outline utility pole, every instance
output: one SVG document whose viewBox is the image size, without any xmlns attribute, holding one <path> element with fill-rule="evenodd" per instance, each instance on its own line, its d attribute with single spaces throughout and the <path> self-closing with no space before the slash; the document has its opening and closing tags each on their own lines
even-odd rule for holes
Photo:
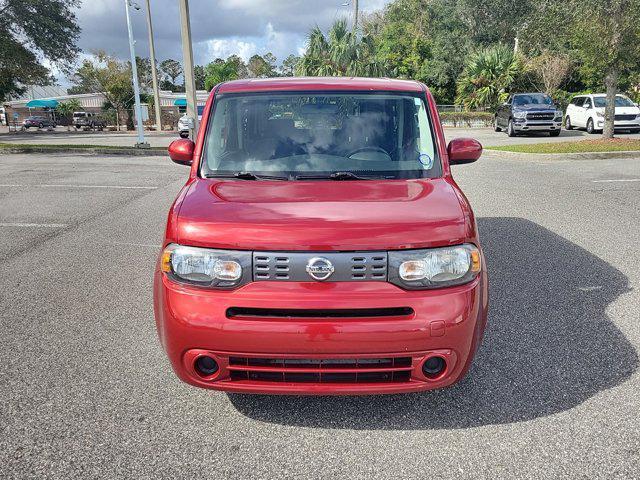
<svg viewBox="0 0 640 480">
<path fill-rule="evenodd" d="M 130 14 L 130 0 L 125 0 L 125 4 L 129 39 L 131 59 L 132 78 L 134 91 L 135 109 L 137 124 L 138 141 L 135 146 L 138 148 L 149 148 L 149 144 L 145 142 L 143 125 L 142 120 L 142 110 L 140 100 L 140 94 L 138 80 L 136 60 L 134 42 Z M 138 11 L 140 7 L 136 5 L 135 7 Z"/>
<path fill-rule="evenodd" d="M 146 0 L 147 10 L 147 20 L 149 40 L 150 56 L 152 79 L 154 95 L 154 102 L 156 122 L 156 127 L 157 131 L 162 131 L 161 109 L 157 75 L 154 41 L 150 7 L 150 0 Z"/>
<path fill-rule="evenodd" d="M 185 86 L 187 109 L 187 115 L 193 122 L 192 138 L 195 139 L 197 135 L 198 129 L 197 98 L 196 93 L 194 72 L 192 44 L 188 0 L 179 0 L 183 57 L 183 73 L 185 82 Z"/>
<path fill-rule="evenodd" d="M 358 0 L 353 0 L 353 6 L 354 10 L 353 14 L 354 18 L 353 23 L 353 32 L 355 33 L 357 32 L 359 11 Z"/>
</svg>

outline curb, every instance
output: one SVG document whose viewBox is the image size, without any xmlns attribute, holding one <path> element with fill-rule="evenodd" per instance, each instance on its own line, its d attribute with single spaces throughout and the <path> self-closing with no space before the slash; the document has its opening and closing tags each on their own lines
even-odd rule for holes
<svg viewBox="0 0 640 480">
<path fill-rule="evenodd" d="M 566 153 L 539 153 L 517 152 L 494 150 L 487 148 L 483 152 L 496 157 L 510 158 L 526 156 L 530 159 L 558 161 L 561 160 L 593 160 L 622 159 L 629 158 L 640 159 L 640 151 L 625 151 L 603 152 Z"/>
<path fill-rule="evenodd" d="M 0 147 L 0 155 L 5 154 L 38 153 L 57 153 L 78 154 L 101 155 L 145 156 L 167 156 L 167 148 L 151 148 L 147 149 L 125 148 L 113 148 L 85 147 L 71 148 L 63 146 L 58 147 L 49 145 L 46 146 L 30 145 L 28 146 L 4 146 Z"/>
</svg>

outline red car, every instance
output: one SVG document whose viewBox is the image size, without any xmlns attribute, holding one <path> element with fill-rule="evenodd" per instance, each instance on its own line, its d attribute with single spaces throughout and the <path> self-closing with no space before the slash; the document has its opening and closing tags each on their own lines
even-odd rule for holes
<svg viewBox="0 0 640 480">
<path fill-rule="evenodd" d="M 347 78 L 277 78 L 233 81 L 215 86 L 205 107 L 197 142 L 179 138 L 168 147 L 173 162 L 191 166 L 189 177 L 170 210 L 163 247 L 155 273 L 154 304 L 158 335 L 178 377 L 191 385 L 232 392 L 280 394 L 372 394 L 422 391 L 451 385 L 465 374 L 482 339 L 488 308 L 486 268 L 472 208 L 451 175 L 450 165 L 474 162 L 483 150 L 475 139 L 456 139 L 446 145 L 433 97 L 423 84 L 412 81 Z"/>
</svg>

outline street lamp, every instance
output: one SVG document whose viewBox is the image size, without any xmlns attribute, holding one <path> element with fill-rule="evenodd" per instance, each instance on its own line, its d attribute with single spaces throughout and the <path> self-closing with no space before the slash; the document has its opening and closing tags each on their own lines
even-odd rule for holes
<svg viewBox="0 0 640 480">
<path fill-rule="evenodd" d="M 192 138 L 196 139 L 199 125 L 198 123 L 197 101 L 193 61 L 193 52 L 192 43 L 188 0 L 179 0 L 180 12 L 183 58 L 183 72 L 185 83 L 185 90 L 187 109 L 187 115 L 193 123 L 192 134 Z"/>
<path fill-rule="evenodd" d="M 135 146 L 138 148 L 149 148 L 149 144 L 145 142 L 143 125 L 142 120 L 142 111 L 140 99 L 140 93 L 138 79 L 136 60 L 134 43 L 130 13 L 130 6 L 140 11 L 140 7 L 131 0 L 125 0 L 125 5 L 127 21 L 130 50 L 131 59 L 132 79 L 134 91 L 135 107 L 138 141 Z"/>
<path fill-rule="evenodd" d="M 157 131 L 162 131 L 161 110 L 160 99 L 158 85 L 154 42 L 150 6 L 150 0 L 146 0 L 147 12 L 147 21 L 149 40 L 150 57 L 152 78 L 154 97 L 154 102 L 156 121 L 156 127 Z"/>
</svg>

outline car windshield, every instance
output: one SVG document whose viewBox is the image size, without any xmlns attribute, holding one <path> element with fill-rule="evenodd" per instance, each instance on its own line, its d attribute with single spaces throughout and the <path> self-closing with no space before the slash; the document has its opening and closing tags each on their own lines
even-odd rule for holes
<svg viewBox="0 0 640 480">
<path fill-rule="evenodd" d="M 227 174 L 250 173 L 256 176 L 276 176 L 287 179 L 311 177 L 341 179 L 398 178 L 418 178 L 439 176 L 441 169 L 436 153 L 430 117 L 422 95 L 383 93 L 323 93 L 225 94 L 215 97 L 213 116 L 209 123 L 201 172 L 203 176 L 223 176 Z"/>
<path fill-rule="evenodd" d="M 615 102 L 616 107 L 634 107 L 634 103 L 628 98 L 617 94 Z M 594 98 L 595 108 L 606 108 L 606 96 L 599 96 Z"/>
<path fill-rule="evenodd" d="M 554 104 L 553 99 L 547 95 L 543 94 L 525 94 L 521 95 L 517 95 L 514 97 L 513 104 L 514 106 L 537 105 L 544 105 L 553 106 Z"/>
</svg>

